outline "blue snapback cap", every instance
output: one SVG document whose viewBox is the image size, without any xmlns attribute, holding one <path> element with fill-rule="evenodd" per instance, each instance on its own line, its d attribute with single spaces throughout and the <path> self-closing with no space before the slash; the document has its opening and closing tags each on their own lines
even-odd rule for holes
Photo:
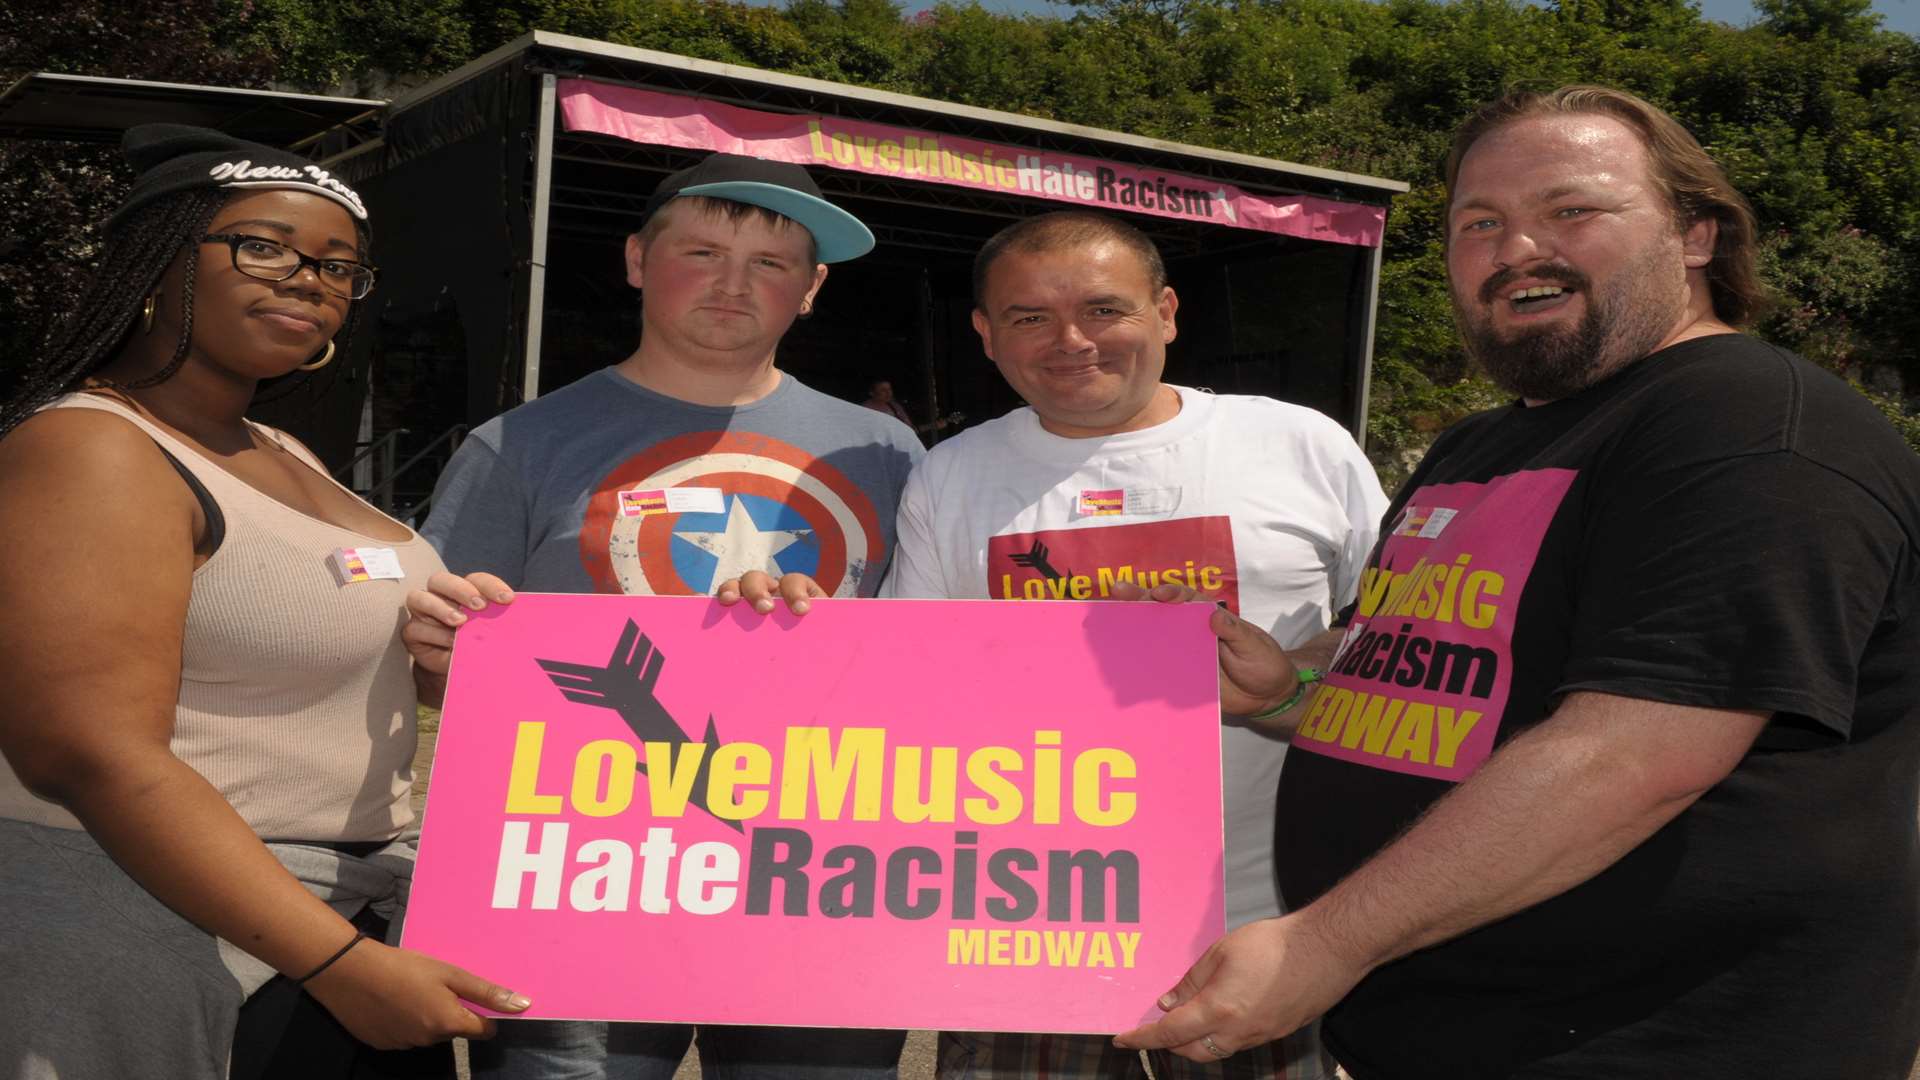
<svg viewBox="0 0 1920 1080">
<path fill-rule="evenodd" d="M 876 244 L 872 232 L 854 216 L 825 200 L 806 169 L 794 164 L 725 153 L 713 153 L 694 166 L 675 173 L 663 180 L 649 199 L 641 219 L 643 223 L 674 197 L 689 196 L 716 198 L 758 206 L 788 218 L 806 228 L 813 237 L 819 262 L 831 263 L 849 260 L 869 252 Z"/>
</svg>

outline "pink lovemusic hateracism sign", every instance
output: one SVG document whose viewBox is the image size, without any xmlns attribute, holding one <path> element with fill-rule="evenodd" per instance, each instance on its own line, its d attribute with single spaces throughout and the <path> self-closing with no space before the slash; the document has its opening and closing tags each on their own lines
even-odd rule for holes
<svg viewBox="0 0 1920 1080">
<path fill-rule="evenodd" d="M 1109 1033 L 1133 1027 L 1224 928 L 1218 689 L 1207 604 L 828 600 L 804 617 L 721 607 L 709 599 L 523 594 L 512 605 L 483 612 L 459 632 L 403 944 L 476 971 L 533 998 L 532 1017 L 712 1023 Z"/>
</svg>

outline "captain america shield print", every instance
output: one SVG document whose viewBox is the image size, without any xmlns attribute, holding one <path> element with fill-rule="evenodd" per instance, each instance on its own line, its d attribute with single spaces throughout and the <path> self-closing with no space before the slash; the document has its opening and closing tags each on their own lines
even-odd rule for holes
<svg viewBox="0 0 1920 1080">
<path fill-rule="evenodd" d="M 885 539 L 871 500 L 832 465 L 776 438 L 752 433 L 708 431 L 666 440 L 628 459 L 607 473 L 591 494 L 580 536 L 581 560 L 598 591 L 643 595 L 709 595 L 717 585 L 753 569 L 776 577 L 793 572 L 808 574 L 833 596 L 857 597 L 870 567 L 886 565 Z"/>
</svg>

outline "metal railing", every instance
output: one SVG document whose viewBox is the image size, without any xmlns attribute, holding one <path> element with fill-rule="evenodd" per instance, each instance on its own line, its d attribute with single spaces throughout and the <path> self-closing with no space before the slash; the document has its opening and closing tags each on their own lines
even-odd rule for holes
<svg viewBox="0 0 1920 1080">
<path fill-rule="evenodd" d="M 333 471 L 333 477 L 351 488 L 356 487 L 350 477 L 360 463 L 372 457 L 376 473 L 390 477 L 394 475 L 399 439 L 410 434 L 410 429 L 396 428 L 365 445 L 344 465 Z M 384 511 L 390 511 L 392 506 L 375 503 Z M 369 493 L 360 492 L 369 502 L 373 501 Z"/>
<path fill-rule="evenodd" d="M 457 450 L 469 430 L 466 424 L 455 424 L 405 460 L 398 460 L 399 439 L 409 434 L 409 429 L 394 429 L 368 444 L 333 475 L 344 480 L 361 461 L 373 457 L 380 478 L 361 494 L 366 500 L 390 515 L 411 524 L 423 513 L 431 501 L 431 494 L 404 508 L 396 509 L 395 500 L 398 481 L 424 462 L 445 460 Z"/>
</svg>

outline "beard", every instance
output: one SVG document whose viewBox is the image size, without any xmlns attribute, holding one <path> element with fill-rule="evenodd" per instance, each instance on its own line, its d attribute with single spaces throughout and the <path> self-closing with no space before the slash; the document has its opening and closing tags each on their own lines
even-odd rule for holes
<svg viewBox="0 0 1920 1080">
<path fill-rule="evenodd" d="M 1478 289 L 1477 304 L 1464 299 L 1457 288 L 1450 293 L 1466 352 L 1496 385 L 1524 400 L 1545 403 L 1569 398 L 1655 350 L 1678 320 L 1685 305 L 1685 277 L 1667 283 L 1660 272 L 1674 256 L 1657 246 L 1652 246 L 1637 259 L 1615 272 L 1612 285 L 1596 291 L 1588 277 L 1564 263 L 1519 272 L 1508 268 L 1493 275 Z M 1505 334 L 1493 327 L 1492 305 L 1507 302 L 1501 295 L 1512 281 L 1521 278 L 1551 282 L 1579 292 L 1586 302 L 1586 311 L 1575 325 L 1542 326 Z"/>
</svg>

